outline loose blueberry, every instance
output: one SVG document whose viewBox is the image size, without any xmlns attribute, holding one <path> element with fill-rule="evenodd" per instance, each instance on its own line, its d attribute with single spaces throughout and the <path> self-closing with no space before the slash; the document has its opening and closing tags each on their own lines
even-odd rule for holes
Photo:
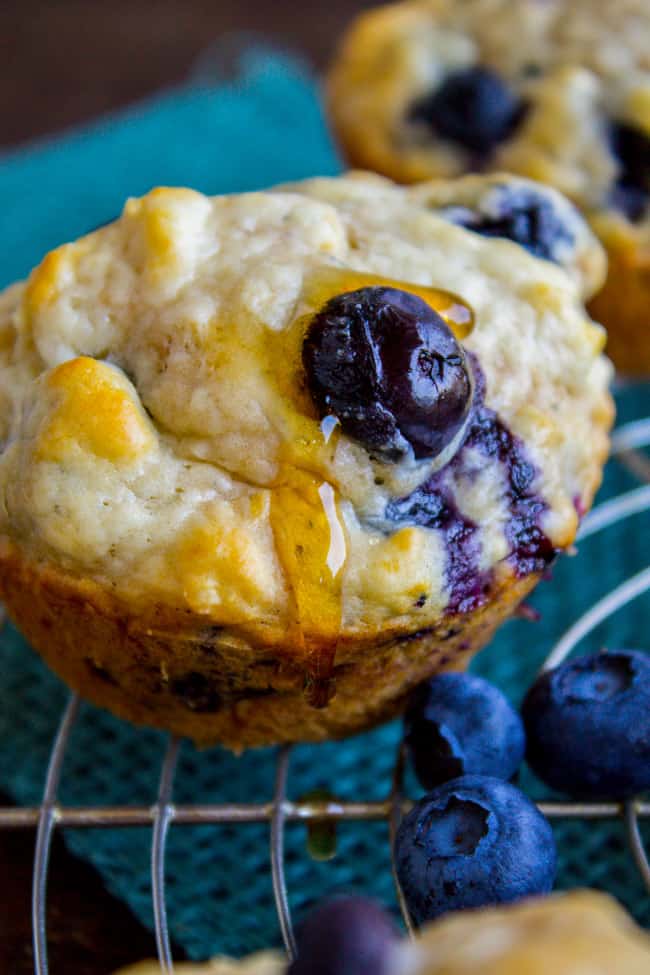
<svg viewBox="0 0 650 975">
<path fill-rule="evenodd" d="M 359 442 L 375 457 L 395 462 L 406 456 L 411 448 L 416 459 L 437 456 L 456 436 L 468 415 L 472 397 L 472 382 L 464 352 L 444 320 L 422 299 L 410 293 L 389 287 L 368 287 L 333 297 L 311 322 L 303 343 L 303 362 L 310 391 L 321 417 L 332 414 L 338 418 L 344 432 Z"/>
<path fill-rule="evenodd" d="M 650 198 L 650 139 L 646 134 L 631 126 L 623 123 L 613 123 L 610 128 L 610 138 L 612 149 L 619 163 L 619 172 L 616 184 L 612 192 L 612 204 L 626 214 L 630 220 L 637 221 L 642 217 Z"/>
<path fill-rule="evenodd" d="M 290 966 L 288 975 L 386 975 L 391 971 L 391 953 L 398 940 L 398 935 L 391 921 L 381 908 L 374 902 L 358 896 L 340 896 L 324 902 L 308 915 L 297 933 L 297 957 Z"/>
<path fill-rule="evenodd" d="M 541 675 L 529 691 L 523 704 L 522 712 L 528 740 L 527 760 L 538 776 L 553 788 L 575 796 L 625 798 L 650 788 L 650 655 L 640 651 L 620 650 L 577 658 Z"/>
<path fill-rule="evenodd" d="M 418 780 L 425 789 L 431 789 L 440 784 L 466 774 L 486 775 L 508 780 L 516 773 L 523 759 L 525 747 L 525 738 L 522 721 L 500 690 L 482 678 L 465 673 L 446 673 L 434 677 L 416 690 L 405 715 L 405 737 Z"/>
<path fill-rule="evenodd" d="M 504 186 L 500 192 L 493 195 L 489 212 L 475 211 L 460 207 L 449 208 L 442 213 L 454 222 L 483 236 L 508 239 L 522 246 L 535 256 L 561 264 L 561 251 L 574 243 L 574 236 L 563 217 L 547 196 L 530 189 L 510 190 Z"/>
<path fill-rule="evenodd" d="M 548 893 L 552 888 L 556 867 L 555 845 L 550 825 L 529 799 L 511 784 L 487 776 L 467 775 L 440 786 L 421 799 L 403 820 L 397 832 L 395 847 L 396 868 L 402 890 L 414 923 L 419 924 L 451 911 L 512 902 L 530 896 Z"/>
<path fill-rule="evenodd" d="M 486 67 L 476 66 L 452 72 L 434 93 L 416 102 L 410 116 L 415 120 L 427 122 L 438 136 L 456 143 L 477 154 L 487 155 L 501 142 L 507 139 L 513 132 L 525 114 L 525 106 L 496 73 Z"/>
</svg>

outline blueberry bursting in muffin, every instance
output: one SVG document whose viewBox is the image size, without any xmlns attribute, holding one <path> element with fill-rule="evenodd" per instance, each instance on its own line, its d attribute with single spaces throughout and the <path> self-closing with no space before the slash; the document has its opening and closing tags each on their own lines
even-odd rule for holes
<svg viewBox="0 0 650 975">
<path fill-rule="evenodd" d="M 509 171 L 548 183 L 566 194 L 581 208 L 608 251 L 610 270 L 604 287 L 594 299 L 590 310 L 610 331 L 609 350 L 618 367 L 631 373 L 650 373 L 650 7 L 646 0 L 621 0 L 609 4 L 593 0 L 412 0 L 367 12 L 355 22 L 343 40 L 328 80 L 329 103 L 334 126 L 350 162 L 406 182 L 478 172 Z"/>
<path fill-rule="evenodd" d="M 602 330 L 586 317 L 580 297 L 603 271 L 599 246 L 574 211 L 557 196 L 508 178 L 404 189 L 378 177 L 355 175 L 237 196 L 208 198 L 189 190 L 160 189 L 127 204 L 120 220 L 50 253 L 28 279 L 0 296 L 0 592 L 13 618 L 52 668 L 84 696 L 135 722 L 159 726 L 206 744 L 218 740 L 232 747 L 343 736 L 397 713 L 411 688 L 439 669 L 463 667 L 544 573 L 558 551 L 570 545 L 600 480 L 612 415 Z M 488 236 L 495 220 L 521 225 L 527 247 Z"/>
</svg>

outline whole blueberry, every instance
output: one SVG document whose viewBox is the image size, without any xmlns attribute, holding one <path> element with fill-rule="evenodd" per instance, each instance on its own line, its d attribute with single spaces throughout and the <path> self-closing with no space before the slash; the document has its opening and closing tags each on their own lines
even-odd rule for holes
<svg viewBox="0 0 650 975">
<path fill-rule="evenodd" d="M 525 747 L 525 736 L 521 718 L 498 688 L 482 678 L 465 673 L 446 673 L 438 675 L 416 689 L 405 715 L 405 738 L 419 782 L 426 790 L 465 774 L 486 775 L 508 780 L 516 773 L 523 759 Z"/>
<path fill-rule="evenodd" d="M 524 104 L 497 74 L 488 68 L 477 65 L 452 72 L 433 93 L 418 101 L 412 108 L 411 117 L 416 120 L 427 122 L 438 136 L 460 145 L 473 153 L 486 156 L 501 142 L 510 136 L 522 118 L 525 111 Z"/>
<path fill-rule="evenodd" d="M 515 787 L 501 780 L 485 776 L 467 775 L 451 781 L 432 791 L 417 803 L 402 821 L 396 836 L 395 855 L 397 873 L 413 922 L 420 924 L 450 911 L 499 904 L 549 892 L 553 885 L 556 867 L 555 845 L 550 825 L 529 799 Z"/>
<path fill-rule="evenodd" d="M 391 971 L 391 956 L 398 939 L 396 929 L 389 918 L 376 902 L 357 896 L 338 896 L 322 903 L 309 914 L 299 929 L 297 935 L 297 957 L 290 966 L 288 975 L 385 975 Z"/>
<path fill-rule="evenodd" d="M 619 165 L 619 172 L 612 194 L 612 204 L 626 214 L 630 220 L 637 221 L 642 217 L 650 199 L 650 137 L 638 129 L 625 123 L 615 122 L 610 125 L 610 145 Z"/>
<path fill-rule="evenodd" d="M 474 211 L 462 207 L 450 208 L 442 213 L 454 222 L 483 236 L 508 239 L 519 244 L 535 256 L 558 263 L 562 262 L 562 252 L 574 243 L 574 235 L 565 218 L 547 195 L 530 188 L 509 188 L 504 186 L 492 194 L 490 212 Z"/>
<path fill-rule="evenodd" d="M 569 661 L 541 675 L 529 691 L 523 703 L 522 713 L 527 733 L 527 760 L 538 776 L 553 788 L 576 796 L 625 798 L 650 788 L 650 655 L 641 651 L 621 650 L 580 657 Z"/>
<path fill-rule="evenodd" d="M 388 287 L 368 287 L 333 297 L 311 321 L 303 342 L 303 361 L 309 389 L 321 416 L 332 414 L 337 417 L 344 432 L 359 442 L 375 457 L 395 462 L 406 456 L 411 447 L 416 458 L 436 457 L 453 439 L 463 425 L 471 405 L 472 381 L 464 352 L 444 320 L 424 300 L 408 292 Z"/>
</svg>

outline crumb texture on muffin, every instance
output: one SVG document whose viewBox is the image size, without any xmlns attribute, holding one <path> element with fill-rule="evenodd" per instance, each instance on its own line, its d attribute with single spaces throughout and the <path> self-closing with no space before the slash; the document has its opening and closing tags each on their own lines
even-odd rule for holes
<svg viewBox="0 0 650 975">
<path fill-rule="evenodd" d="M 515 501 L 535 497 L 537 522 L 554 549 L 569 544 L 597 486 L 611 412 L 601 330 L 586 317 L 573 283 L 563 271 L 508 242 L 485 239 L 441 217 L 432 203 L 437 188 L 402 189 L 375 177 L 356 174 L 336 180 L 316 180 L 277 191 L 211 199 L 189 190 L 161 188 L 128 203 L 119 221 L 49 254 L 25 284 L 12 287 L 0 298 L 0 390 L 2 395 L 1 532 L 35 562 L 52 563 L 73 576 L 90 579 L 130 605 L 163 603 L 204 615 L 217 625 L 246 625 L 283 633 L 298 610 L 306 629 L 369 632 L 387 623 L 426 625 L 453 604 L 453 548 L 447 522 L 418 516 L 404 502 L 428 479 L 445 498 L 449 516 L 470 527 L 476 571 L 498 574 L 512 571 L 512 481 L 500 438 L 489 450 L 478 433 L 439 471 L 435 461 L 408 459 L 396 464 L 373 459 L 361 445 L 321 422 L 305 384 L 300 351 L 307 324 L 332 296 L 372 283 L 396 284 L 440 305 L 455 295 L 473 311 L 475 325 L 462 342 L 482 378 L 484 412 L 501 425 L 527 462 L 527 488 Z M 329 561 L 330 579 L 324 584 L 323 564 Z"/>
</svg>

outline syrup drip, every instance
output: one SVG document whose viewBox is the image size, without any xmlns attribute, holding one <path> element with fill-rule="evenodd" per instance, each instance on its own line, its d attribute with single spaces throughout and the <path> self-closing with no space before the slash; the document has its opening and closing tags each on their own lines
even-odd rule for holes
<svg viewBox="0 0 650 975">
<path fill-rule="evenodd" d="M 320 427 L 326 444 L 328 444 L 336 427 L 340 425 L 340 422 L 338 418 L 332 414 L 327 414 L 321 422 Z"/>
<path fill-rule="evenodd" d="M 329 266 L 319 268 L 313 279 L 306 282 L 303 293 L 303 301 L 315 310 L 320 310 L 333 296 L 367 287 L 381 286 L 394 288 L 411 293 L 421 298 L 436 312 L 440 315 L 458 340 L 466 338 L 474 328 L 475 319 L 473 310 L 462 298 L 451 292 L 441 289 L 397 280 L 382 276 Z"/>
<path fill-rule="evenodd" d="M 331 415 L 314 422 L 312 405 L 305 393 L 304 407 L 286 416 L 285 440 L 279 474 L 271 493 L 271 522 L 277 552 L 291 593 L 293 618 L 287 638 L 297 657 L 305 661 L 305 696 L 311 706 L 321 708 L 327 705 L 334 691 L 332 676 L 341 627 L 342 572 L 346 558 L 346 538 L 337 505 L 335 489 L 327 479 L 340 431 L 339 421 Z M 318 268 L 305 283 L 301 300 L 283 355 L 273 366 L 273 375 L 282 395 L 290 402 L 296 397 L 296 367 L 305 330 L 314 313 L 336 295 L 373 286 L 393 287 L 417 295 L 442 317 L 458 340 L 465 338 L 474 326 L 474 312 L 462 299 L 448 291 L 326 265 Z"/>
<path fill-rule="evenodd" d="M 306 675 L 305 694 L 309 705 L 319 708 L 325 707 L 333 694 L 332 674 L 341 625 L 342 570 L 346 560 L 346 542 L 342 522 L 337 509 L 335 492 L 331 485 L 310 473 L 293 468 L 283 470 L 284 478 L 272 491 L 271 520 L 277 552 L 291 591 L 294 617 L 289 634 L 290 641 L 299 656 L 304 659 Z"/>
</svg>

